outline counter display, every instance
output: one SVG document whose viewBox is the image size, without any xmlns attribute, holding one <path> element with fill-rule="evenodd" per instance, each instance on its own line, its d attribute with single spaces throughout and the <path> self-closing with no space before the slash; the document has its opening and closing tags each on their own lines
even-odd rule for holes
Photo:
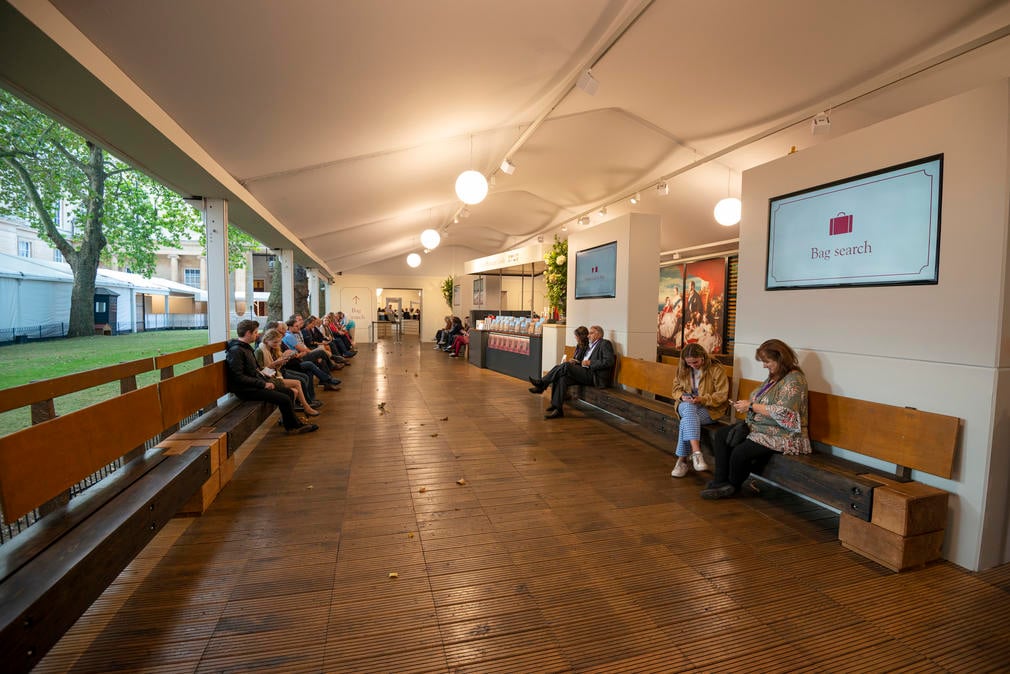
<svg viewBox="0 0 1010 674">
<path fill-rule="evenodd" d="M 524 380 L 531 376 L 538 377 L 542 374 L 541 368 L 542 352 L 542 339 L 540 335 L 527 335 L 484 330 L 473 330 L 470 337 L 479 334 L 480 340 L 471 338 L 469 361 L 476 366 L 486 368 Z"/>
</svg>

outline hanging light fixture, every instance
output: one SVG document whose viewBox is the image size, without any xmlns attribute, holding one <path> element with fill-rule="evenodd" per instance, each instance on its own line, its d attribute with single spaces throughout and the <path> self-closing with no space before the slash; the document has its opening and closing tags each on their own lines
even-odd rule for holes
<svg viewBox="0 0 1010 674">
<path fill-rule="evenodd" d="M 415 253 L 412 253 L 407 256 L 406 260 L 408 265 L 413 268 L 417 268 L 421 263 L 421 258 L 419 254 Z"/>
<path fill-rule="evenodd" d="M 737 198 L 728 196 L 717 203 L 713 212 L 715 220 L 721 225 L 726 226 L 733 226 L 740 222 L 742 214 L 742 206 L 741 201 Z M 730 194 L 730 184 L 732 171 L 727 166 L 727 193 Z"/>
<path fill-rule="evenodd" d="M 714 208 L 714 218 L 720 225 L 727 226 L 737 225 L 740 222 L 742 213 L 742 205 L 740 200 L 734 197 L 728 197 L 719 201 Z"/>
<path fill-rule="evenodd" d="M 487 180 L 483 174 L 473 169 L 469 169 L 461 173 L 458 177 L 455 184 L 455 190 L 458 197 L 466 204 L 473 205 L 482 202 L 487 195 L 489 189 Z M 470 138 L 470 165 L 472 165 L 472 135 Z"/>
<path fill-rule="evenodd" d="M 439 232 L 433 229 L 427 229 L 422 232 L 420 238 L 421 242 L 425 249 L 434 250 L 439 244 L 441 239 Z"/>
</svg>

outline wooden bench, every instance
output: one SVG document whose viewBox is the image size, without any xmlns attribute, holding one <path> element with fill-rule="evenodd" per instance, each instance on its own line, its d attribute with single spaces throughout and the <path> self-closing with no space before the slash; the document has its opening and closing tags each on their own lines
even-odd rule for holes
<svg viewBox="0 0 1010 674">
<path fill-rule="evenodd" d="M 911 471 L 915 470 L 948 479 L 952 477 L 960 425 L 959 418 L 819 392 L 809 391 L 809 435 L 813 442 L 846 450 L 894 465 L 894 472 L 877 469 L 818 450 L 807 456 L 773 455 L 754 475 L 840 511 L 839 537 L 844 545 L 896 571 L 916 567 L 940 557 L 947 517 L 947 492 L 911 480 Z M 746 398 L 762 383 L 758 381 L 744 379 L 739 382 L 738 398 Z"/>
<path fill-rule="evenodd" d="M 182 512 L 200 512 L 221 486 L 234 450 L 273 410 L 263 402 L 218 401 L 225 393 L 225 363 L 212 360 L 224 347 L 223 342 L 181 352 L 0 391 L 0 412 L 31 405 L 34 425 L 0 438 L 0 506 L 6 523 L 27 516 L 38 520 L 0 547 L 0 655 L 9 671 L 29 671 L 172 516 Z M 55 415 L 54 398 L 119 379 L 122 393 L 117 397 L 65 415 Z M 148 449 L 201 409 L 208 413 L 194 421 L 202 435 L 188 438 L 177 433 L 171 447 Z M 71 499 L 71 488 L 112 464 L 111 474 Z M 161 368 L 162 381 L 136 389 L 136 374 Z M 174 377 L 173 365 L 202 356 L 206 365 Z"/>
<path fill-rule="evenodd" d="M 577 388 L 574 394 L 585 402 L 639 425 L 650 432 L 669 438 L 672 444 L 678 438 L 679 416 L 676 410 L 676 402 L 670 398 L 676 376 L 677 360 L 664 357 L 665 363 L 620 356 L 615 366 L 614 387 L 604 389 L 586 386 Z M 723 365 L 728 379 L 732 379 L 733 367 Z M 565 347 L 566 356 L 570 358 L 574 351 L 573 347 Z"/>
</svg>

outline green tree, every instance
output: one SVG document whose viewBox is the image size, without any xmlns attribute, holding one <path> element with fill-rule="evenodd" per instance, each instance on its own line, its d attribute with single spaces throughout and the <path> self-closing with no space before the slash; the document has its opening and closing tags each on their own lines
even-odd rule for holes
<svg viewBox="0 0 1010 674">
<path fill-rule="evenodd" d="M 155 271 L 155 251 L 162 246 L 178 246 L 186 232 L 198 230 L 201 221 L 196 211 L 168 189 L 110 155 L 94 143 L 79 136 L 8 93 L 0 89 L 0 214 L 19 216 L 28 221 L 42 237 L 60 251 L 74 275 L 68 337 L 92 335 L 95 280 L 101 258 L 114 256 L 133 271 L 149 276 Z M 61 229 L 58 217 L 61 201 L 71 204 L 75 222 L 72 230 Z"/>
</svg>

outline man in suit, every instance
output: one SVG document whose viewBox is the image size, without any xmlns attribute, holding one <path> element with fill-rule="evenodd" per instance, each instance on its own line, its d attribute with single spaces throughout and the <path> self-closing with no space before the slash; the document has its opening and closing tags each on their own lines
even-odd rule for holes
<svg viewBox="0 0 1010 674">
<path fill-rule="evenodd" d="M 615 353 L 611 342 L 603 338 L 604 331 L 601 326 L 595 325 L 589 328 L 589 344 L 580 361 L 565 362 L 563 371 L 553 378 L 551 385 L 551 403 L 545 418 L 554 419 L 563 417 L 563 403 L 565 399 L 567 387 L 571 385 L 590 385 L 602 388 L 611 387 L 615 359 Z"/>
</svg>

